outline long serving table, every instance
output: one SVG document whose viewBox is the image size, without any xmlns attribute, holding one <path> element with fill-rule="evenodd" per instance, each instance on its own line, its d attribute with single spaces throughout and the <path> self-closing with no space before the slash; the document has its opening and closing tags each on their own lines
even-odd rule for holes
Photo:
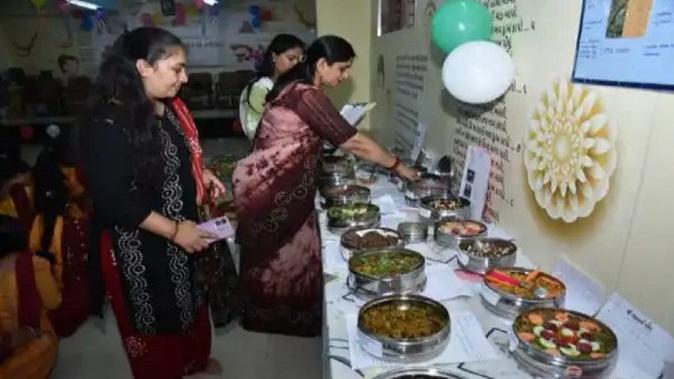
<svg viewBox="0 0 674 379">
<path fill-rule="evenodd" d="M 348 273 L 347 263 L 340 255 L 339 237 L 328 230 L 326 226 L 326 211 L 320 211 L 319 216 L 322 241 L 322 256 L 324 276 L 324 315 L 322 341 L 323 345 L 323 378 L 344 379 L 370 378 L 393 369 L 389 367 L 378 367 L 353 370 L 351 366 L 347 318 L 358 313 L 360 301 L 352 296 L 346 284 Z M 508 347 L 510 322 L 494 315 L 485 309 L 476 290 L 470 295 L 441 302 L 449 309 L 450 314 L 457 312 L 470 312 L 477 318 L 484 334 L 498 356 L 495 360 L 438 364 L 433 366 L 466 379 L 524 379 L 532 377 L 520 369 L 515 361 L 509 355 Z M 381 226 L 396 228 L 398 223 L 404 221 L 417 221 L 418 211 L 405 205 L 403 195 L 386 178 L 380 178 L 371 188 L 373 202 L 382 208 Z M 409 245 L 406 247 L 421 252 L 427 259 L 427 272 L 431 267 L 444 265 L 452 269 L 450 273 L 458 269 L 454 251 L 437 247 L 430 236 L 426 243 Z M 489 236 L 508 237 L 505 233 L 497 227 L 489 225 Z M 528 259 L 519 251 L 517 266 L 532 267 Z M 479 285 L 473 281 L 469 284 L 479 289 Z M 422 362 L 413 366 L 429 367 Z M 452 330 L 450 340 L 455 337 L 456 331 Z M 451 286 L 450 277 L 447 281 Z"/>
</svg>

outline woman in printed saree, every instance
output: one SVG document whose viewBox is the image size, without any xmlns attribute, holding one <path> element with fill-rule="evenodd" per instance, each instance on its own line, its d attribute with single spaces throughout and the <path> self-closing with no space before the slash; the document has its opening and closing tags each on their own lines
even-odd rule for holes
<svg viewBox="0 0 674 379">
<path fill-rule="evenodd" d="M 54 366 L 58 347 L 58 339 L 50 324 L 46 312 L 57 307 L 61 301 L 60 292 L 51 271 L 51 266 L 48 260 L 34 255 L 26 250 L 25 234 L 15 220 L 3 216 L 0 220 L 0 379 L 46 379 Z"/>
<path fill-rule="evenodd" d="M 132 371 L 135 378 L 155 378 L 178 379 L 189 375 L 216 374 L 221 370 L 217 361 L 209 359 L 211 338 L 208 310 L 203 294 L 194 284 L 194 254 L 204 250 L 213 239 L 212 235 L 197 228 L 198 214 L 197 208 L 210 190 L 210 196 L 219 197 L 224 193 L 224 185 L 209 171 L 204 169 L 196 127 L 184 103 L 176 96 L 182 84 L 187 81 L 185 48 L 179 38 L 164 30 L 144 27 L 133 30 L 120 36 L 101 66 L 86 123 L 80 129 L 81 149 L 88 186 L 94 202 L 94 215 L 105 228 L 101 240 L 100 258 L 102 275 Z"/>
<path fill-rule="evenodd" d="M 341 117 L 321 88 L 336 86 L 347 79 L 355 53 L 351 45 L 344 39 L 334 36 L 324 36 L 315 41 L 306 51 L 306 60 L 278 80 L 268 97 L 267 107 L 260 123 L 252 153 L 238 164 L 233 175 L 234 192 L 238 220 L 237 237 L 242 249 L 240 280 L 244 306 L 242 322 L 244 328 L 257 331 L 307 336 L 320 334 L 322 307 L 322 279 L 320 243 L 314 206 L 318 155 L 324 139 L 344 150 L 385 167 L 405 178 L 412 180 L 418 178 L 418 173 L 402 164 L 398 158 L 383 149 L 368 137 L 358 132 Z"/>
</svg>

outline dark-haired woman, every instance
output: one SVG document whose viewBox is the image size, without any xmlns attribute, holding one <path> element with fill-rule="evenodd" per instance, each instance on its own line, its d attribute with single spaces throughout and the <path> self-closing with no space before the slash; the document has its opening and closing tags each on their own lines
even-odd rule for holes
<svg viewBox="0 0 674 379">
<path fill-rule="evenodd" d="M 29 248 L 33 253 L 50 261 L 52 270 L 62 297 L 61 305 L 56 309 L 49 312 L 51 323 L 59 336 L 66 337 L 74 333 L 90 314 L 90 302 L 87 270 L 88 220 L 87 213 L 82 211 L 86 207 L 81 207 L 72 201 L 71 195 L 76 194 L 83 197 L 81 185 L 63 173 L 64 169 L 59 164 L 58 154 L 49 146 L 40 154 L 32 171 L 33 183 L 33 201 L 36 213 L 29 236 Z M 77 192 L 70 192 L 75 188 Z"/>
<path fill-rule="evenodd" d="M 316 191 L 317 161 L 322 141 L 327 140 L 345 150 L 389 169 L 401 176 L 411 180 L 418 178 L 418 173 L 400 163 L 400 159 L 387 152 L 368 137 L 358 132 L 341 117 L 320 87 L 335 87 L 348 77 L 355 54 L 351 45 L 344 39 L 334 36 L 324 36 L 312 43 L 305 53 L 305 60 L 279 79 L 267 98 L 268 104 L 259 126 L 252 153 L 238 164 L 233 175 L 234 192 L 239 223 L 237 231 L 238 241 L 241 245 L 241 285 L 244 303 L 243 325 L 246 329 L 266 332 L 310 336 L 317 335 L 321 329 L 322 283 L 320 243 L 314 206 L 314 198 Z"/>
<path fill-rule="evenodd" d="M 248 139 L 252 141 L 254 139 L 256 130 L 265 107 L 266 99 L 267 94 L 273 87 L 275 81 L 282 75 L 289 71 L 301 60 L 303 55 L 304 43 L 298 38 L 292 35 L 286 34 L 278 34 L 271 42 L 267 48 L 255 78 L 249 83 L 242 92 L 240 99 L 239 114 L 241 122 L 243 126 L 243 130 Z"/>
<path fill-rule="evenodd" d="M 208 247 L 213 236 L 197 229 L 198 205 L 211 189 L 211 196 L 219 197 L 225 189 L 214 175 L 203 167 L 196 127 L 189 112 L 182 101 L 175 96 L 187 80 L 185 48 L 180 39 L 168 32 L 157 28 L 139 28 L 120 36 L 101 66 L 86 123 L 81 129 L 81 151 L 94 204 L 94 214 L 106 228 L 101 243 L 101 264 L 104 281 L 133 373 L 136 378 L 179 378 L 201 372 L 216 373 L 220 370 L 217 361 L 209 360 L 211 336 L 208 312 L 203 295 L 194 285 L 194 254 Z"/>
</svg>

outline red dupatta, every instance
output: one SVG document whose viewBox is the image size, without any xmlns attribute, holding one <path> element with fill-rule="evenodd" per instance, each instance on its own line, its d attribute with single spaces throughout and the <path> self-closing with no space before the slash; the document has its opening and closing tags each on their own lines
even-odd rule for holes
<svg viewBox="0 0 674 379">
<path fill-rule="evenodd" d="M 203 172 L 204 166 L 203 161 L 202 150 L 199 141 L 198 131 L 190 112 L 184 102 L 180 98 L 176 97 L 172 101 L 172 106 L 189 146 L 188 147 L 190 151 L 192 167 L 192 173 L 196 183 L 197 199 L 197 204 L 201 205 L 206 195 L 205 186 L 203 182 Z"/>
</svg>

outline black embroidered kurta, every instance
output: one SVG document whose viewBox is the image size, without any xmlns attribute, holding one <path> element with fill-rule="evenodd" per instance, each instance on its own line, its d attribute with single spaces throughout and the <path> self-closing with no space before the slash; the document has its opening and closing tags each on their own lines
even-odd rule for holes
<svg viewBox="0 0 674 379">
<path fill-rule="evenodd" d="M 94 214 L 111 234 L 116 261 L 122 279 L 129 315 L 134 326 L 139 332 L 148 334 L 178 332 L 189 328 L 202 301 L 193 280 L 194 265 L 193 258 L 182 249 L 165 238 L 139 228 L 139 224 L 153 211 L 175 220 L 198 220 L 196 201 L 196 186 L 192 174 L 189 150 L 177 119 L 167 105 L 165 115 L 154 119 L 157 135 L 161 143 L 161 178 L 153 184 L 135 174 L 135 169 L 140 163 L 127 135 L 127 129 L 132 127 L 122 106 L 106 105 L 98 111 L 92 124 L 84 126 L 81 132 L 82 152 L 90 189 L 94 202 Z"/>
</svg>

